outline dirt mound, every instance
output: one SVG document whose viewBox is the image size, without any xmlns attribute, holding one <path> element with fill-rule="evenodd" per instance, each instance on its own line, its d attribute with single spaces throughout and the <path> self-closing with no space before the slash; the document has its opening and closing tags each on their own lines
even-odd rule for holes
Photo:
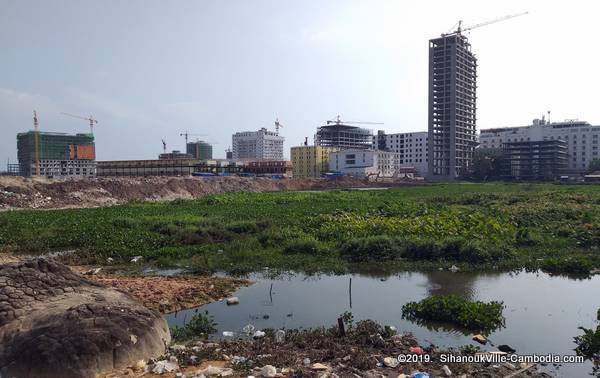
<svg viewBox="0 0 600 378">
<path fill-rule="evenodd" d="M 198 198 L 206 195 L 229 192 L 260 192 L 314 190 L 371 186 L 378 184 L 369 183 L 363 179 L 346 177 L 333 180 L 317 179 L 299 179 L 277 180 L 266 178 L 233 177 L 166 177 L 78 179 L 56 180 L 34 179 L 18 177 L 0 177 L 0 209 L 44 208 L 99 207 L 125 203 L 131 200 L 145 200 L 162 201 Z"/>
</svg>

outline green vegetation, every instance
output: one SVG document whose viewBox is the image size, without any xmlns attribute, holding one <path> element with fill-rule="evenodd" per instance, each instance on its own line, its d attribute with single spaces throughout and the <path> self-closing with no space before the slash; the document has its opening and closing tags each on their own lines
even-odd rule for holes
<svg viewBox="0 0 600 378">
<path fill-rule="evenodd" d="M 173 341 L 183 341 L 195 338 L 206 338 L 211 334 L 216 332 L 216 324 L 213 317 L 206 312 L 194 315 L 190 320 L 190 321 L 183 326 L 176 326 L 170 330 Z"/>
<path fill-rule="evenodd" d="M 402 309 L 402 313 L 403 317 L 415 322 L 432 321 L 448 323 L 464 328 L 475 331 L 490 332 L 504 326 L 504 319 L 502 312 L 504 307 L 503 303 L 494 301 L 487 303 L 479 301 L 470 301 L 454 295 L 449 295 L 445 296 L 439 295 L 426 298 L 418 302 L 410 302 L 404 305 Z"/>
<path fill-rule="evenodd" d="M 40 211 L 31 210 L 0 213 L 0 253 L 41 254 L 58 251 L 76 250 L 71 257 L 78 263 L 104 263 L 109 256 L 117 263 L 128 264 L 133 256 L 142 255 L 145 262 L 161 267 L 188 267 L 197 272 L 224 271 L 235 274 L 261 270 L 266 266 L 278 270 L 343 272 L 375 265 L 386 270 L 448 267 L 456 263 L 461 269 L 542 269 L 552 273 L 585 274 L 600 267 L 600 186 L 584 185 L 486 183 L 452 183 L 371 191 L 348 191 L 268 193 L 238 193 L 215 195 L 196 200 L 179 200 L 167 203 L 136 202 L 107 208 Z"/>
<path fill-rule="evenodd" d="M 575 337 L 574 339 L 577 346 L 575 349 L 576 354 L 590 360 L 594 363 L 593 374 L 600 374 L 600 325 L 598 325 L 595 330 L 582 327 L 578 328 L 583 331 L 583 334 Z M 600 308 L 597 313 L 597 319 L 600 323 Z"/>
</svg>

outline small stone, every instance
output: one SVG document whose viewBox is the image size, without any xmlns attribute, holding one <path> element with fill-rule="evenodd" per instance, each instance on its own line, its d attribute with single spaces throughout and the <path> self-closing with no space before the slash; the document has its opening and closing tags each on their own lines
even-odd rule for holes
<svg viewBox="0 0 600 378">
<path fill-rule="evenodd" d="M 228 305 L 236 305 L 240 303 L 239 298 L 237 297 L 229 297 L 231 298 L 227 298 L 226 303 Z"/>
<path fill-rule="evenodd" d="M 271 365 L 266 365 L 260 370 L 261 376 L 271 378 L 275 377 L 277 375 L 277 371 L 275 367 Z"/>
<path fill-rule="evenodd" d="M 443 365 L 442 369 L 445 375 L 446 376 L 448 377 L 452 375 L 452 373 L 448 366 L 447 365 Z"/>
<path fill-rule="evenodd" d="M 473 340 L 481 344 L 485 345 L 487 342 L 487 338 L 484 336 L 480 334 L 477 334 L 472 337 Z"/>
<path fill-rule="evenodd" d="M 389 367 L 394 368 L 398 366 L 399 362 L 397 358 L 389 357 L 385 357 L 383 361 L 383 364 L 387 367 Z"/>
<path fill-rule="evenodd" d="M 310 365 L 311 361 L 309 358 L 304 358 L 303 361 L 303 365 L 306 366 Z"/>
<path fill-rule="evenodd" d="M 395 378 L 408 378 L 410 377 L 405 374 L 402 373 L 400 374 Z"/>
<path fill-rule="evenodd" d="M 314 363 L 311 367 L 312 370 L 320 370 L 318 371 L 325 370 L 329 370 L 330 368 L 326 365 L 319 363 Z"/>
</svg>

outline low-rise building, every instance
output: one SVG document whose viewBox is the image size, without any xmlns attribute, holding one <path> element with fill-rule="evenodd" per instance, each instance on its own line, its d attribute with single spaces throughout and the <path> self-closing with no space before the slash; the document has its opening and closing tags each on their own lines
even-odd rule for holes
<svg viewBox="0 0 600 378">
<path fill-rule="evenodd" d="M 399 172 L 400 164 L 400 154 L 393 152 L 376 150 L 348 149 L 330 153 L 329 158 L 329 165 L 330 171 L 339 172 L 350 176 L 365 177 L 375 176 L 382 177 L 396 177 Z"/>
<path fill-rule="evenodd" d="M 298 146 L 291 148 L 291 161 L 293 169 L 293 175 L 295 178 L 316 177 L 320 177 L 325 172 L 329 171 L 329 156 L 331 152 L 337 151 L 337 149 L 332 147 L 312 146 Z"/>
<path fill-rule="evenodd" d="M 292 165 L 290 161 L 282 160 L 258 160 L 254 161 L 244 161 L 244 173 L 247 173 L 259 176 L 277 176 L 292 177 Z"/>
<path fill-rule="evenodd" d="M 178 150 L 174 150 L 171 152 L 166 152 L 159 155 L 159 160 L 170 160 L 179 159 L 190 160 L 195 158 L 190 154 L 188 153 L 182 153 L 182 152 Z"/>
<path fill-rule="evenodd" d="M 396 152 L 400 154 L 400 167 L 415 167 L 417 175 L 424 177 L 428 175 L 428 132 L 415 132 L 387 134 L 383 130 L 379 130 L 376 136 L 373 136 L 373 149 Z"/>
</svg>

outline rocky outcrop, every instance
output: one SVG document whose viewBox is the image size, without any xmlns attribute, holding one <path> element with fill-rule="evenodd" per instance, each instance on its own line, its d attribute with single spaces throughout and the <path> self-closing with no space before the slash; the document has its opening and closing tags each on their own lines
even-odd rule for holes
<svg viewBox="0 0 600 378">
<path fill-rule="evenodd" d="M 0 266 L 0 376 L 5 377 L 67 378 L 94 377 L 104 372 L 134 364 L 136 361 L 163 354 L 170 339 L 169 331 L 166 322 L 157 312 L 147 309 L 126 294 L 89 281 L 63 265 L 43 259 L 35 259 L 24 262 Z"/>
</svg>

